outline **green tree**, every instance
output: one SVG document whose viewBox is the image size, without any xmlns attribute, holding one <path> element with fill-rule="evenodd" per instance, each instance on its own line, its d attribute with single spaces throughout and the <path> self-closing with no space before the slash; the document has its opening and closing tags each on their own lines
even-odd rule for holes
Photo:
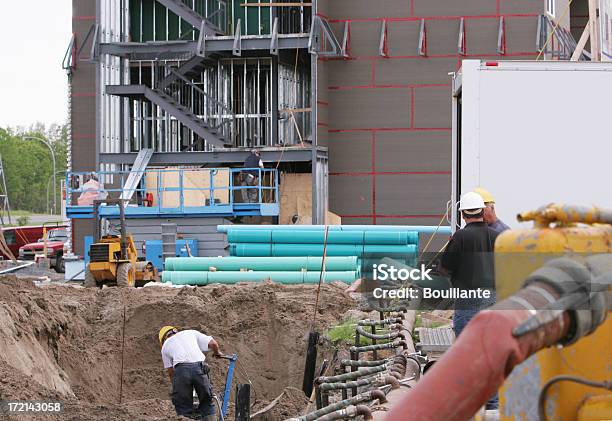
<svg viewBox="0 0 612 421">
<path fill-rule="evenodd" d="M 47 128 L 42 124 L 38 123 L 27 129 L 0 129 L 0 154 L 3 162 L 10 204 L 12 209 L 21 209 L 36 212 L 45 212 L 52 202 L 52 186 L 53 166 L 50 152 L 46 145 L 38 141 L 23 139 L 27 136 L 39 137 L 48 141 L 54 150 L 56 157 L 56 171 L 60 172 L 57 176 L 58 182 L 56 194 L 59 194 L 60 181 L 66 168 L 67 142 L 67 131 L 65 125 L 52 125 Z M 47 192 L 49 188 L 49 200 L 47 200 Z M 60 205 L 58 200 L 58 211 Z"/>
</svg>

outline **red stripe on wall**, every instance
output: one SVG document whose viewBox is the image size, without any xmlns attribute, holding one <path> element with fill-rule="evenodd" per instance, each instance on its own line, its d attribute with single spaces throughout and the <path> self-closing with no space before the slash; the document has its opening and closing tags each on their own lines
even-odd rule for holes
<svg viewBox="0 0 612 421">
<path fill-rule="evenodd" d="M 360 176 L 393 175 L 450 175 L 452 171 L 396 171 L 398 172 L 390 171 L 376 172 L 374 168 L 371 172 L 330 172 L 329 175 L 332 176 L 340 176 L 353 177 Z"/>
<path fill-rule="evenodd" d="M 530 51 L 528 52 L 519 52 L 507 53 L 503 55 L 488 53 L 475 53 L 463 55 L 455 54 L 451 54 L 429 55 L 425 57 L 415 55 L 403 56 L 400 55 L 383 57 L 377 56 L 355 56 L 351 57 L 351 60 L 383 60 L 406 59 L 418 59 L 423 60 L 441 58 L 471 58 L 494 57 L 500 57 L 498 58 L 517 56 L 537 56 L 539 52 Z M 323 58 L 320 60 L 329 61 L 344 60 L 341 58 Z"/>
<path fill-rule="evenodd" d="M 317 104 L 323 106 L 329 106 L 329 103 L 325 101 L 317 101 Z"/>
<path fill-rule="evenodd" d="M 72 19 L 75 20 L 95 20 L 96 18 L 96 16 L 73 16 Z"/>
<path fill-rule="evenodd" d="M 335 86 L 329 86 L 327 90 L 338 90 L 361 89 L 402 89 L 429 88 L 446 87 L 450 87 L 450 84 L 446 84 L 440 83 L 442 84 L 398 84 L 378 85 L 374 84 L 370 85 L 357 85 Z"/>
<path fill-rule="evenodd" d="M 536 13 L 517 13 L 515 14 L 505 14 L 501 15 L 497 14 L 493 15 L 467 15 L 463 16 L 459 15 L 449 16 L 421 16 L 399 17 L 387 17 L 369 18 L 347 19 L 332 19 L 328 21 L 331 23 L 358 22 L 381 22 L 385 20 L 388 22 L 415 21 L 426 20 L 458 20 L 462 18 L 467 19 L 491 19 L 498 18 L 501 16 L 508 18 L 533 17 L 540 16 Z"/>
<path fill-rule="evenodd" d="M 378 131 L 385 132 L 400 132 L 423 131 L 451 131 L 451 128 L 413 128 L 407 127 L 405 128 L 363 128 L 341 129 L 330 129 L 329 132 L 334 133 L 362 132 L 373 132 L 371 131 L 378 132 Z"/>
<path fill-rule="evenodd" d="M 329 127 L 329 124 L 324 122 L 318 122 L 317 125 L 320 126 L 325 127 Z"/>
</svg>

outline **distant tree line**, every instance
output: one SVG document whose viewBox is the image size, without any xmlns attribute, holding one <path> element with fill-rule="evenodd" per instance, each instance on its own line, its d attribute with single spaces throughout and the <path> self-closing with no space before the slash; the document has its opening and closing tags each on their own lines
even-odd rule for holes
<svg viewBox="0 0 612 421">
<path fill-rule="evenodd" d="M 66 166 L 67 140 L 67 126 L 54 124 L 48 127 L 42 124 L 38 123 L 27 129 L 23 128 L 16 128 L 0 129 L 0 156 L 2 160 L 11 209 L 25 210 L 38 213 L 44 213 L 52 209 L 53 197 L 53 167 L 51 155 L 48 147 L 42 142 L 35 140 L 25 140 L 27 136 L 42 138 L 48 141 L 54 150 L 56 159 L 57 183 L 56 195 L 58 203 L 58 214 L 61 206 L 60 189 L 60 182 L 64 177 Z"/>
</svg>

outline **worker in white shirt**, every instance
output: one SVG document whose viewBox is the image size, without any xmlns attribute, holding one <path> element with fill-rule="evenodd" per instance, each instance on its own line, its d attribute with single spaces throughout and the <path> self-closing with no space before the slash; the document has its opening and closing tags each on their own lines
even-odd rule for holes
<svg viewBox="0 0 612 421">
<path fill-rule="evenodd" d="M 208 374 L 209 368 L 205 361 L 204 352 L 212 351 L 214 357 L 223 357 L 218 344 L 213 338 L 195 330 L 186 330 L 180 331 L 172 326 L 163 326 L 159 332 L 159 338 L 163 363 L 166 368 L 172 384 L 172 399 L 177 415 L 190 417 L 194 415 L 193 396 L 193 389 L 197 393 L 199 404 L 198 408 L 199 418 L 204 421 L 216 421 L 212 385 Z"/>
</svg>

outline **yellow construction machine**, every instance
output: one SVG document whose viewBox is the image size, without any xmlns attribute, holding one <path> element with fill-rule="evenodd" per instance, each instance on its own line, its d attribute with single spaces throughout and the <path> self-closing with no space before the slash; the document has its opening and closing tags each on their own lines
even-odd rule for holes
<svg viewBox="0 0 612 421">
<path fill-rule="evenodd" d="M 568 420 L 587 421 L 612 419 L 612 392 L 601 385 L 595 388 L 594 383 L 606 381 L 609 389 L 612 385 L 612 312 L 607 320 L 595 331 L 574 343 L 544 349 L 514 369 L 500 391 L 500 419 L 504 421 L 536 419 L 540 403 L 540 420 Z M 578 261 L 584 261 L 588 268 L 594 259 L 604 258 L 607 265 L 602 273 L 610 273 L 612 266 L 612 211 L 591 207 L 551 204 L 534 211 L 518 215 L 519 221 L 534 221 L 534 229 L 509 230 L 501 234 L 495 243 L 497 300 L 505 299 L 520 289 L 522 281 L 531 273 L 553 259 L 570 255 Z M 575 311 L 590 319 L 595 318 L 594 301 Z M 580 330 L 578 326 L 571 326 L 570 330 Z"/>
<path fill-rule="evenodd" d="M 125 211 L 124 200 L 119 199 L 94 200 L 94 238 L 97 242 L 91 245 L 89 250 L 90 262 L 86 267 L 84 287 L 99 287 L 105 284 L 115 285 L 119 287 L 133 287 L 140 286 L 152 281 L 160 281 L 156 268 L 149 262 L 138 260 L 138 253 L 132 235 L 126 232 Z M 102 227 L 99 209 L 101 204 L 110 205 L 115 205 L 119 207 L 119 235 L 101 235 Z"/>
</svg>

